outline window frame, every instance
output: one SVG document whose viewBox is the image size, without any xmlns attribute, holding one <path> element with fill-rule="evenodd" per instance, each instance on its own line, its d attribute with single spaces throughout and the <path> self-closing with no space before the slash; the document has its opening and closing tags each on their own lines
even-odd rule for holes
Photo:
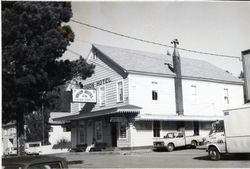
<svg viewBox="0 0 250 169">
<path fill-rule="evenodd" d="M 161 136 L 161 121 L 153 121 L 152 126 L 153 134 L 153 138 L 160 138 Z M 156 131 L 154 130 L 159 130 L 158 133 L 159 131 L 159 136 L 155 136 L 158 134 L 154 132 Z M 155 124 L 156 122 L 159 123 L 159 127 L 158 125 L 156 129 L 155 126 L 156 128 Z"/>
<path fill-rule="evenodd" d="M 151 96 L 152 101 L 154 101 L 155 102 L 159 100 L 158 84 L 158 82 L 156 81 L 152 81 L 151 84 L 151 94 L 152 98 Z M 153 98 L 156 97 L 156 99 Z"/>
<path fill-rule="evenodd" d="M 119 140 L 127 140 L 128 139 L 128 135 L 127 126 L 126 122 L 123 122 L 119 123 L 118 127 L 119 125 L 118 130 L 118 134 Z M 121 137 L 121 126 L 124 125 L 125 127 L 125 134 L 126 136 L 125 137 Z"/>
<path fill-rule="evenodd" d="M 124 101 L 124 81 L 122 80 L 120 80 L 116 82 L 116 94 L 117 100 L 116 98 L 117 103 L 125 102 Z M 120 81 L 122 84 L 122 100 L 120 100 L 119 91 L 119 87 L 118 89 Z"/>
<path fill-rule="evenodd" d="M 224 104 L 227 104 L 228 106 L 229 102 L 229 89 L 228 88 L 224 88 L 224 98 L 223 96 L 224 100 Z"/>
<path fill-rule="evenodd" d="M 99 106 L 102 107 L 106 105 L 106 86 L 103 85 L 99 87 Z M 102 104 L 102 100 L 103 102 L 102 97 L 101 93 L 102 95 L 101 88 L 104 88 L 104 104 Z"/>
<path fill-rule="evenodd" d="M 191 94 L 193 97 L 197 96 L 197 86 L 195 85 L 191 85 Z"/>
</svg>

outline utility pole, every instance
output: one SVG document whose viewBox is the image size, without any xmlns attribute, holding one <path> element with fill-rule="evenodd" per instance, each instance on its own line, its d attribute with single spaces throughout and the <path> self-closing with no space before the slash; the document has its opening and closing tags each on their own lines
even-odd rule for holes
<svg viewBox="0 0 250 169">
<path fill-rule="evenodd" d="M 42 113 L 42 145 L 44 145 L 44 127 L 45 129 L 44 124 L 44 106 L 42 102 L 42 109 L 41 107 L 42 111 L 41 109 Z"/>
<path fill-rule="evenodd" d="M 42 97 L 42 105 L 41 109 L 42 117 L 42 145 L 44 145 L 45 141 L 45 137 L 44 130 L 45 132 L 44 119 L 44 112 L 45 114 L 44 109 L 44 98 L 45 92 L 43 92 Z"/>
<path fill-rule="evenodd" d="M 176 108 L 176 113 L 179 115 L 184 115 L 183 102 L 182 82 L 181 65 L 180 56 L 177 47 L 177 45 L 179 45 L 178 39 L 174 39 L 171 43 L 172 44 L 174 44 L 173 60 L 173 64 L 175 75 L 176 73 L 175 82 L 175 90 Z"/>
</svg>

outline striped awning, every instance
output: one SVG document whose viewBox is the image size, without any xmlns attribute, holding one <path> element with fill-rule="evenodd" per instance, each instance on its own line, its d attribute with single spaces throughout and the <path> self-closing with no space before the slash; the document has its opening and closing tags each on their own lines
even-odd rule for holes
<svg viewBox="0 0 250 169">
<path fill-rule="evenodd" d="M 223 120 L 223 116 L 200 116 L 184 115 L 161 115 L 145 114 L 141 114 L 134 119 L 137 121 L 155 121 L 153 120 L 162 121 L 210 121 Z"/>
<path fill-rule="evenodd" d="M 136 114 L 140 113 L 141 107 L 140 107 L 133 105 L 127 104 L 129 105 L 125 105 L 117 107 L 107 109 L 96 111 L 86 112 L 82 112 L 78 114 L 74 114 L 67 116 L 56 118 L 52 119 L 55 121 L 67 121 L 81 119 L 93 118 L 95 117 L 111 115 L 116 114 L 122 113 L 125 114 Z"/>
</svg>

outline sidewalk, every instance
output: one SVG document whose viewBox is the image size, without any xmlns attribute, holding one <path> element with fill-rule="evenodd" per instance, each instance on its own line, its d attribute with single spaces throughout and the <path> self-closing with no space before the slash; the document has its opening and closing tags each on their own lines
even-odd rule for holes
<svg viewBox="0 0 250 169">
<path fill-rule="evenodd" d="M 111 150 L 107 150 L 92 152 L 84 152 L 89 154 L 91 155 L 92 154 L 111 154 L 124 155 L 137 154 L 144 153 L 148 153 L 152 152 L 152 149 L 146 148 L 148 149 L 139 149 L 123 150 L 119 149 Z"/>
</svg>

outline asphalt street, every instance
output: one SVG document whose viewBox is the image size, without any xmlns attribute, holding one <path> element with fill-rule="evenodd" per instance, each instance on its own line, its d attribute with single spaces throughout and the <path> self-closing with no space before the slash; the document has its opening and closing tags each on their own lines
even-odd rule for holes
<svg viewBox="0 0 250 169">
<path fill-rule="evenodd" d="M 99 152 L 90 153 L 68 153 L 58 154 L 55 156 L 65 157 L 69 161 L 75 161 L 75 164 L 70 164 L 69 167 L 72 168 L 250 168 L 250 155 L 238 156 L 230 156 L 223 159 L 219 161 L 210 161 L 207 156 L 207 152 L 205 150 L 197 149 L 186 149 L 170 152 L 163 152 L 141 151 L 137 151 L 111 152 L 104 152 L 98 153 Z"/>
</svg>

